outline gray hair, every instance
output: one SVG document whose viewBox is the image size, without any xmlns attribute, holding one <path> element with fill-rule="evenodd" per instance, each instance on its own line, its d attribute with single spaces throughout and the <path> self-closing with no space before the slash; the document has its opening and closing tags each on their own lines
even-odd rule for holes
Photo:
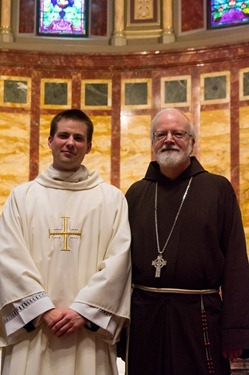
<svg viewBox="0 0 249 375">
<path fill-rule="evenodd" d="M 175 108 L 169 107 L 161 110 L 155 115 L 153 119 L 152 119 L 150 132 L 151 140 L 153 140 L 154 136 L 154 127 L 156 123 L 158 118 L 164 113 L 168 111 L 172 111 L 172 110 L 176 111 L 185 117 L 187 124 L 188 122 L 189 127 L 189 131 L 194 141 L 195 141 L 196 137 L 196 131 L 194 125 L 190 122 L 189 118 L 185 115 L 185 113 L 181 111 L 182 110 Z"/>
</svg>

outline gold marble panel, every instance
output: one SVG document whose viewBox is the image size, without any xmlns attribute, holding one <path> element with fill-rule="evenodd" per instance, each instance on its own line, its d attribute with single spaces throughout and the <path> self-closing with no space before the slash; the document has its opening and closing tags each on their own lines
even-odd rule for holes
<svg viewBox="0 0 249 375">
<path fill-rule="evenodd" d="M 103 109 L 111 109 L 112 103 L 112 80 L 100 80 L 90 79 L 88 80 L 82 80 L 81 83 L 81 92 L 82 108 L 84 111 L 84 108 L 91 109 L 98 109 L 96 110 Z M 89 84 L 107 84 L 108 90 L 108 96 L 107 101 L 108 101 L 107 105 L 103 106 L 101 105 L 95 106 L 87 105 L 86 102 L 86 85 Z"/>
<path fill-rule="evenodd" d="M 31 101 L 31 79 L 30 77 L 10 76 L 0 76 L 0 106 L 15 108 L 19 108 L 30 109 Z M 18 82 L 17 87 L 18 85 L 18 90 L 23 91 L 21 90 L 26 91 L 26 93 L 27 99 L 25 103 L 21 103 L 9 102 L 4 101 L 4 83 L 5 81 L 9 81 Z"/>
<path fill-rule="evenodd" d="M 40 107 L 46 109 L 58 109 L 62 111 L 62 110 L 69 109 L 72 107 L 72 83 L 70 79 L 56 79 L 48 78 L 44 78 L 42 79 L 41 80 L 41 92 L 40 103 Z M 64 105 L 60 104 L 59 105 L 55 104 L 45 104 L 44 99 L 45 101 L 45 84 L 47 83 L 60 83 L 67 84 L 67 104 Z"/>
<path fill-rule="evenodd" d="M 137 109 L 146 109 L 151 108 L 151 79 L 142 78 L 140 79 L 123 79 L 121 82 L 121 105 L 123 109 L 130 109 L 134 110 L 134 108 Z M 136 104 L 132 105 L 132 104 L 127 105 L 125 102 L 126 92 L 126 84 L 134 84 L 136 83 L 146 83 L 147 85 L 147 104 Z"/>
<path fill-rule="evenodd" d="M 9 194 L 11 189 L 17 185 L 28 181 L 29 177 L 29 158 L 30 146 L 29 142 L 30 136 L 30 116 L 26 114 L 21 114 L 1 113 L 0 118 L 0 177 L 1 182 L 0 187 L 0 212 L 2 212 L 2 208 L 5 201 Z"/>
<path fill-rule="evenodd" d="M 92 149 L 90 153 L 86 155 L 85 159 L 85 163 L 86 167 L 90 170 L 95 170 L 101 175 L 105 182 L 110 183 L 111 179 L 111 116 L 91 116 L 91 119 L 94 125 L 94 132 L 93 136 Z"/>
<path fill-rule="evenodd" d="M 162 108 L 167 107 L 177 107 L 190 106 L 191 98 L 191 76 L 187 75 L 181 75 L 183 76 L 165 77 L 161 78 L 161 106 Z M 165 82 L 172 82 L 172 84 L 175 80 L 177 85 L 177 81 L 178 81 L 180 85 L 180 81 L 186 81 L 187 86 L 186 89 L 186 101 L 181 101 L 177 100 L 179 97 L 178 91 L 176 85 L 176 90 L 172 93 L 172 97 L 174 95 L 176 99 L 174 102 L 169 103 L 165 103 Z"/>
<path fill-rule="evenodd" d="M 201 104 L 217 104 L 228 103 L 230 100 L 230 72 L 228 71 L 222 71 L 220 72 L 215 72 L 203 74 L 200 75 L 200 92 Z M 227 77 L 226 78 L 226 93 L 225 98 L 221 98 L 210 100 L 211 99 L 206 100 L 205 97 L 205 78 L 220 77 L 224 76 Z M 219 90 L 219 87 L 216 87 L 216 90 Z M 215 87 L 214 90 L 215 92 Z"/>
<path fill-rule="evenodd" d="M 140 29 L 142 34 L 148 33 L 148 27 L 155 27 L 160 28 L 160 21 L 161 11 L 160 13 L 161 5 L 161 0 L 127 0 L 127 8 L 125 16 L 126 24 L 126 28 Z"/>
<path fill-rule="evenodd" d="M 47 169 L 50 164 L 52 163 L 52 156 L 50 148 L 48 146 L 48 140 L 50 129 L 50 125 L 51 121 L 54 116 L 55 115 L 42 115 L 40 118 L 40 131 L 39 152 L 39 172 L 41 172 Z"/>
<path fill-rule="evenodd" d="M 242 107 L 240 110 L 240 204 L 246 236 L 248 255 L 249 253 L 249 166 L 249 149 L 248 145 L 249 135 L 249 107 Z"/>
<path fill-rule="evenodd" d="M 154 1 L 152 0 L 135 0 L 134 3 L 134 19 L 137 20 L 142 20 L 153 19 L 154 15 L 153 16 L 154 6 Z"/>
<path fill-rule="evenodd" d="M 98 171 L 106 182 L 110 182 L 111 166 L 110 158 L 111 158 L 111 116 L 91 116 L 94 126 L 94 132 L 93 136 L 92 149 L 90 153 L 85 156 L 84 163 L 89 170 L 94 170 Z M 43 115 L 40 119 L 40 147 L 39 151 L 40 155 L 39 160 L 40 158 L 39 169 L 41 171 L 46 170 L 48 166 L 52 163 L 52 155 L 47 143 L 49 134 L 50 126 L 51 121 L 53 116 L 49 115 Z"/>
<path fill-rule="evenodd" d="M 151 147 L 150 132 L 151 116 L 147 115 L 128 116 L 122 115 L 121 118 L 121 139 L 120 162 L 120 188 L 125 193 L 131 184 L 144 177 L 149 163 L 151 160 Z"/>
<path fill-rule="evenodd" d="M 230 180 L 231 176 L 230 169 L 230 110 L 213 110 L 201 112 L 199 141 L 200 147 L 200 158 L 201 162 L 206 169 L 210 172 L 222 175 L 226 177 Z"/>
</svg>

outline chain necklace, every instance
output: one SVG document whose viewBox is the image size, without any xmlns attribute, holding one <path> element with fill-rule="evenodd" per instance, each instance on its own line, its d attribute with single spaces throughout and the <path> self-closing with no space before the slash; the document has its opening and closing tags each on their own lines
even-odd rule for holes
<svg viewBox="0 0 249 375">
<path fill-rule="evenodd" d="M 163 259 L 162 253 L 163 254 L 167 246 L 172 234 L 182 208 L 189 189 L 192 181 L 192 177 L 191 177 L 184 193 L 178 210 L 176 215 L 172 226 L 168 236 L 162 250 L 160 250 L 159 236 L 158 231 L 158 216 L 157 212 L 158 202 L 158 182 L 156 183 L 155 192 L 155 226 L 156 238 L 157 248 L 158 254 L 156 259 L 152 261 L 152 265 L 156 268 L 155 276 L 156 278 L 160 278 L 161 272 L 161 268 L 167 264 L 167 260 Z"/>
</svg>

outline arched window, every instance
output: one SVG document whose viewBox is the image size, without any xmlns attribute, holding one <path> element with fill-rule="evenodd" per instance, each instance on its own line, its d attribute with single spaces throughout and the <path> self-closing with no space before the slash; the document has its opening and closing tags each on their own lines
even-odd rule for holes
<svg viewBox="0 0 249 375">
<path fill-rule="evenodd" d="M 64 2 L 64 9 L 63 6 L 62 1 L 40 0 L 19 0 L 19 6 L 16 11 L 19 22 L 18 23 L 18 36 L 27 36 L 34 37 L 45 36 L 57 38 L 58 37 L 70 38 L 74 37 L 78 38 L 104 38 L 109 39 L 112 28 L 108 29 L 108 20 L 111 16 L 108 12 L 112 0 L 77 0 Z M 52 22 L 54 20 L 63 18 L 62 15 L 66 21 L 71 22 L 73 18 L 73 24 L 80 25 L 81 33 L 79 31 L 76 26 L 75 30 L 70 29 L 70 33 L 66 33 L 65 29 L 61 32 L 50 32 L 46 30 Z M 45 23 L 46 16 L 48 19 Z M 59 1 L 61 6 L 58 6 Z"/>
<path fill-rule="evenodd" d="M 249 23 L 249 0 L 243 0 L 245 1 L 237 0 L 207 0 L 207 4 L 208 10 L 207 12 L 208 16 L 208 20 L 207 24 L 209 29 L 215 28 L 228 27 L 246 24 Z"/>
<path fill-rule="evenodd" d="M 64 36 L 88 37 L 88 29 L 87 25 L 88 17 L 88 0 L 37 0 L 37 18 L 36 27 L 37 35 L 52 36 Z"/>
</svg>

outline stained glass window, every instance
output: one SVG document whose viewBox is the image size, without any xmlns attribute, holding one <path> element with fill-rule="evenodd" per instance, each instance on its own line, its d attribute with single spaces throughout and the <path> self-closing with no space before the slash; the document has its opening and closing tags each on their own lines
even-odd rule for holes
<svg viewBox="0 0 249 375">
<path fill-rule="evenodd" d="M 56 36 L 70 36 L 70 37 L 74 36 L 87 37 L 87 0 L 37 0 L 37 35 Z"/>
<path fill-rule="evenodd" d="M 227 27 L 246 24 L 249 23 L 249 0 L 240 1 L 232 0 L 208 0 L 207 2 L 208 10 L 207 15 L 208 13 L 208 28 L 214 28 Z"/>
</svg>

